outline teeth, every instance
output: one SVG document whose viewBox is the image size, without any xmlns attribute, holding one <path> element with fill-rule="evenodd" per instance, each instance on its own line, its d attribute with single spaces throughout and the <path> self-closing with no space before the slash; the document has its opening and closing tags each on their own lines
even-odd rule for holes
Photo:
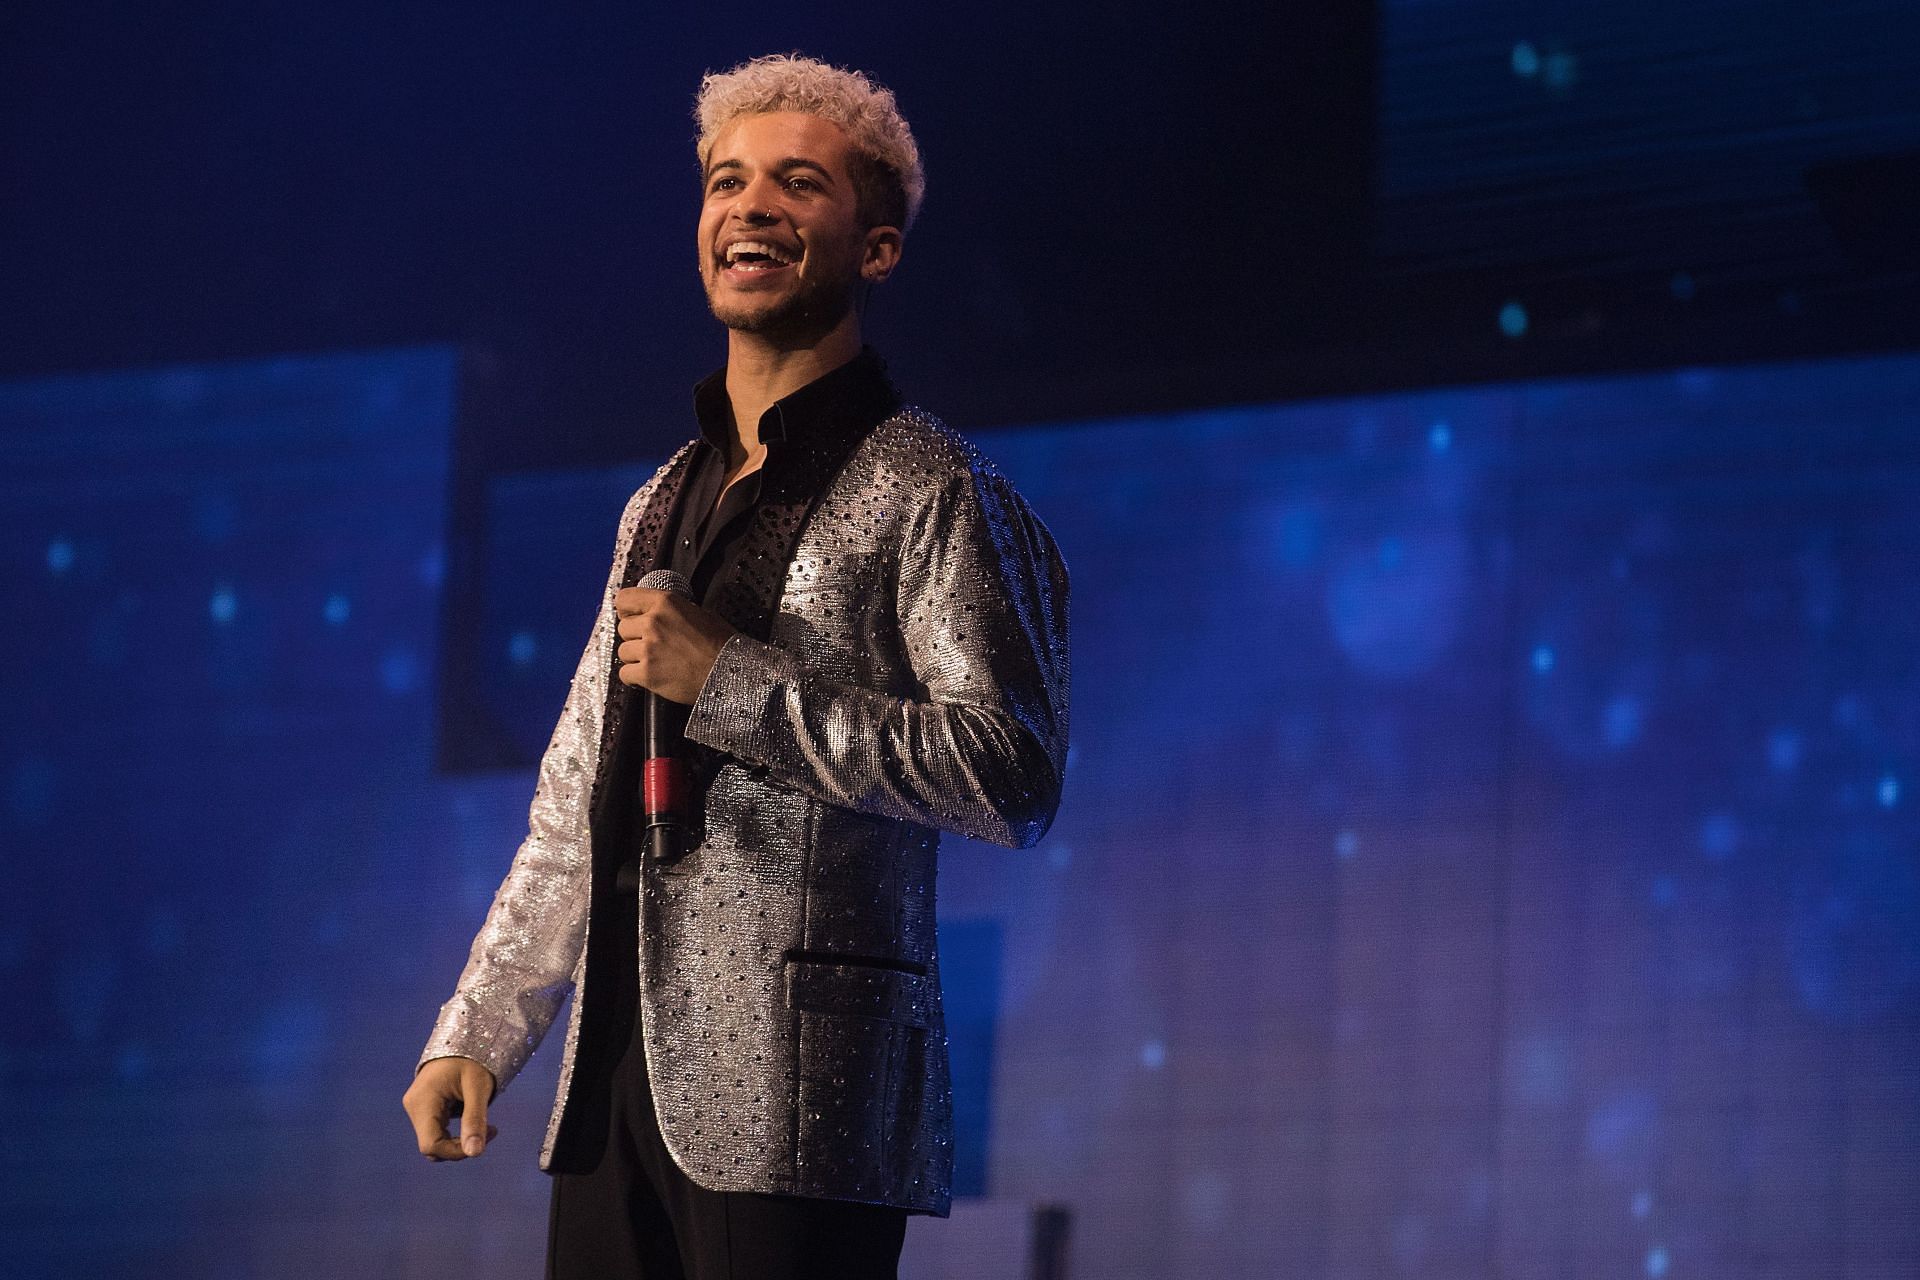
<svg viewBox="0 0 1920 1280">
<path fill-rule="evenodd" d="M 789 265 L 796 259 L 780 248 L 764 242 L 746 241 L 739 241 L 726 246 L 725 257 L 729 264 L 736 263 L 741 254 L 750 252 L 764 255 L 773 259 L 781 265 Z"/>
</svg>

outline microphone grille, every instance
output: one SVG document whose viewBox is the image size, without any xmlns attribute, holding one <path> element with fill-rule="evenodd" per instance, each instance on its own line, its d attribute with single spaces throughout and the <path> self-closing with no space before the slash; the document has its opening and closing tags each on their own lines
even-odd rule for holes
<svg viewBox="0 0 1920 1280">
<path fill-rule="evenodd" d="M 644 575 L 636 585 L 643 588 L 665 591 L 672 594 L 691 598 L 691 589 L 686 577 L 674 571 L 662 569 L 652 571 Z"/>
</svg>

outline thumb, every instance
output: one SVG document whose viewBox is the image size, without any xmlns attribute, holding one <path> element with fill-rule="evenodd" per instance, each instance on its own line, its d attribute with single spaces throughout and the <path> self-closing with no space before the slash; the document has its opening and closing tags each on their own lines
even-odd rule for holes
<svg viewBox="0 0 1920 1280">
<path fill-rule="evenodd" d="M 491 1130 L 487 1122 L 487 1109 L 493 1089 L 491 1073 L 481 1064 L 475 1063 L 462 1071 L 461 1149 L 466 1156 L 477 1156 L 482 1153 Z"/>
</svg>

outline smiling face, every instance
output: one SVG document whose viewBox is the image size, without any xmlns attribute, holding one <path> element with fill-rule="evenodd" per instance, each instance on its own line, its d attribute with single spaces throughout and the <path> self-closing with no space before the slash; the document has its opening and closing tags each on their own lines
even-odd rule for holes
<svg viewBox="0 0 1920 1280">
<path fill-rule="evenodd" d="M 898 261 L 901 237 L 897 227 L 862 227 L 850 165 L 854 155 L 845 133 L 836 124 L 809 114 L 783 111 L 740 116 L 717 135 L 709 154 L 698 234 L 699 267 L 711 311 L 730 330 L 807 343 L 847 320 L 859 282 L 884 280 Z"/>
</svg>

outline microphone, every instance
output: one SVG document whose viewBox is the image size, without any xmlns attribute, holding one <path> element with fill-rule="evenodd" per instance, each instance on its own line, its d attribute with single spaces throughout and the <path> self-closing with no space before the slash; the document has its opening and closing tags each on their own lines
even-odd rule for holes
<svg viewBox="0 0 1920 1280">
<path fill-rule="evenodd" d="M 641 791 L 646 855 L 660 862 L 674 861 L 685 853 L 692 785 L 688 765 L 681 753 L 689 708 L 642 688 L 642 714 L 645 755 Z M 644 575 L 637 585 L 692 600 L 690 585 L 682 575 L 670 570 L 655 570 Z"/>
</svg>

